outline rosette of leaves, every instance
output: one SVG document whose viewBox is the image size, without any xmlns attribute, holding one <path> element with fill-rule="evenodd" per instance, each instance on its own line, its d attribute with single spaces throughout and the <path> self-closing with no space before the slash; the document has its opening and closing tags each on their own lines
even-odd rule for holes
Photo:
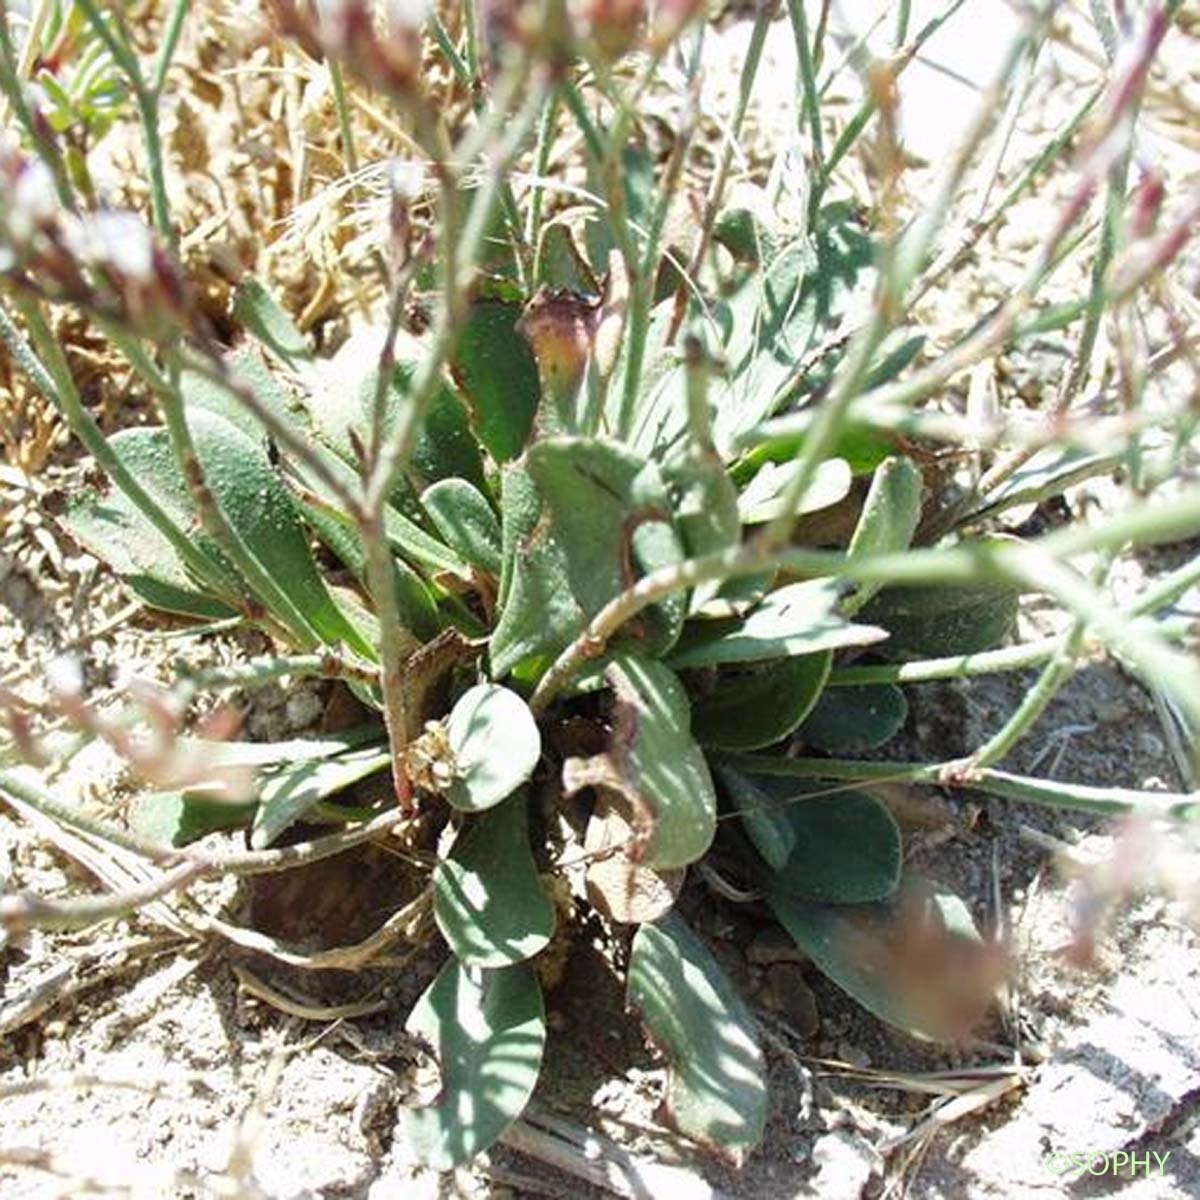
<svg viewBox="0 0 1200 1200">
<path fill-rule="evenodd" d="M 549 226 L 535 294 L 499 274 L 476 288 L 462 335 L 383 516 L 405 656 L 407 770 L 428 825 L 434 919 L 451 954 L 409 1020 L 441 1065 L 439 1100 L 403 1119 L 407 1139 L 432 1166 L 448 1168 L 487 1148 L 521 1113 L 537 1082 L 546 1032 L 538 960 L 567 936 L 552 880 L 568 862 L 588 862 L 576 899 L 604 915 L 620 939 L 631 929 L 627 1001 L 670 1066 L 665 1113 L 684 1134 L 737 1162 L 755 1148 L 767 1113 L 763 1058 L 752 1017 L 709 950 L 675 910 L 689 869 L 720 847 L 816 964 L 871 1010 L 913 1032 L 945 1037 L 966 1014 L 923 1011 L 897 964 L 903 939 L 969 956 L 981 946 L 961 905 L 904 878 L 899 830 L 887 807 L 869 791 L 835 789 L 792 776 L 784 750 L 794 738 L 823 753 L 881 746 L 904 722 L 904 697 L 894 686 L 828 687 L 837 657 L 902 648 L 935 654 L 939 622 L 905 596 L 766 571 L 669 593 L 620 628 L 547 707 L 529 703 L 550 667 L 609 605 L 648 575 L 738 544 L 767 520 L 794 518 L 797 541 L 867 554 L 904 551 L 917 531 L 926 497 L 921 468 L 883 435 L 848 437 L 822 465 L 791 513 L 784 510 L 795 446 L 753 439 L 764 420 L 801 407 L 824 385 L 847 313 L 872 282 L 872 246 L 846 211 L 829 211 L 809 238 L 765 242 L 739 260 L 710 352 L 728 365 L 704 392 L 701 366 L 671 342 L 671 298 L 654 311 L 639 386 L 627 388 L 627 350 L 604 342 L 609 300 L 561 227 Z M 354 488 L 377 412 L 386 435 L 401 415 L 426 343 L 402 329 L 381 382 L 382 332 L 361 333 L 330 361 L 320 361 L 263 287 L 245 283 L 236 310 L 251 338 L 222 367 L 181 376 L 182 412 L 211 497 L 233 529 L 238 552 L 207 534 L 169 429 L 141 427 L 112 436 L 109 447 L 175 528 L 191 531 L 183 548 L 119 486 L 95 485 L 72 500 L 66 526 L 147 604 L 193 622 L 246 622 L 344 679 L 368 710 L 381 711 L 379 618 L 367 584 L 363 537 L 329 480 Z M 390 766 L 379 720 L 349 734 L 264 747 L 225 745 L 212 753 L 256 768 L 256 794 L 234 808 L 203 791 L 149 797 L 137 811 L 142 830 L 177 846 L 216 827 L 246 825 L 255 846 L 273 845 L 304 823 L 361 820 L 382 809 L 353 800 L 355 785 Z M 920 343 L 910 335 L 884 347 L 876 377 L 900 371 Z M 309 453 L 297 456 L 272 438 L 263 414 L 295 431 Z M 988 636 L 1002 636 L 1006 594 Z"/>
</svg>

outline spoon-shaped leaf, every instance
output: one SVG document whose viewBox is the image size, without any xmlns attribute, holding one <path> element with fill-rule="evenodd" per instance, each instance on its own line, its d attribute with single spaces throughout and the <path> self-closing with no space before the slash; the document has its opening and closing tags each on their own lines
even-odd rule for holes
<svg viewBox="0 0 1200 1200">
<path fill-rule="evenodd" d="M 637 838 L 629 853 L 633 860 L 655 868 L 680 868 L 701 857 L 712 842 L 716 825 L 716 798 L 706 761 L 690 733 L 690 716 L 687 697 L 675 674 L 658 662 L 627 653 L 615 656 L 604 675 L 615 694 L 613 727 L 609 751 L 587 758 L 570 758 L 564 763 L 563 784 L 568 795 L 587 787 L 600 789 L 606 801 L 621 808 L 629 819 Z"/>
<path fill-rule="evenodd" d="M 478 489 L 464 479 L 444 479 L 428 488 L 422 495 L 422 504 L 445 542 L 465 561 L 498 577 L 500 573 L 502 536 L 499 521 L 491 506 Z"/>
<path fill-rule="evenodd" d="M 260 805 L 254 820 L 251 844 L 256 850 L 271 845 L 287 828 L 302 818 L 319 802 L 388 767 L 391 754 L 376 747 L 368 747 L 339 757 L 293 764 L 264 778 L 260 784 Z"/>
<path fill-rule="evenodd" d="M 740 495 L 738 501 L 739 516 L 744 524 L 760 524 L 772 520 L 781 514 L 784 495 L 796 474 L 795 464 L 779 465 L 767 462 Z M 839 502 L 849 493 L 852 482 L 852 472 L 848 463 L 839 457 L 821 463 L 812 481 L 794 510 L 796 516 L 821 510 Z"/>
<path fill-rule="evenodd" d="M 826 688 L 797 731 L 797 737 L 807 746 L 831 753 L 846 753 L 878 748 L 892 738 L 902 727 L 907 717 L 908 707 L 903 691 L 894 685 L 885 683 Z"/>
<path fill-rule="evenodd" d="M 516 329 L 522 310 L 520 305 L 490 300 L 481 300 L 472 305 L 462 334 L 458 341 L 452 366 L 454 377 L 471 410 L 475 430 L 480 440 L 497 462 L 503 463 L 518 456 L 529 437 L 541 393 L 536 363 L 529 345 Z"/>
<path fill-rule="evenodd" d="M 764 668 L 732 673 L 723 672 L 717 681 L 713 692 L 693 701 L 693 732 L 700 744 L 731 750 L 751 750 L 773 745 L 793 732 L 804 720 L 818 701 L 832 662 L 832 654 L 827 651 L 811 655 L 799 655 L 768 664 Z"/>
<path fill-rule="evenodd" d="M 537 1083 L 546 1036 L 542 995 L 533 969 L 524 963 L 498 970 L 469 969 L 452 957 L 413 1008 L 406 1026 L 410 1033 L 430 1043 L 440 1064 L 442 1088 L 435 1105 L 401 1112 L 396 1132 L 425 1164 L 438 1171 L 449 1170 L 475 1157 L 501 1136 L 523 1111 Z"/>
<path fill-rule="evenodd" d="M 748 1010 L 708 950 L 674 912 L 654 923 L 641 926 L 633 941 L 628 976 L 628 1004 L 639 1013 L 651 1040 L 669 1061 L 669 1072 L 665 1105 L 668 1118 L 679 1131 L 738 1166 L 760 1141 L 765 1123 L 767 1100 L 764 1060 Z"/>
<path fill-rule="evenodd" d="M 1021 590 L 1009 584 L 978 588 L 960 587 L 905 587 L 885 588 L 862 609 L 862 616 L 887 630 L 889 638 L 882 650 L 889 656 L 922 658 L 967 655 L 991 649 L 1003 643 L 1015 626 Z"/>
<path fill-rule="evenodd" d="M 796 843 L 796 831 L 791 821 L 785 804 L 763 786 L 763 780 L 751 776 L 737 769 L 718 762 L 713 770 L 725 793 L 740 813 L 743 827 L 749 839 L 769 866 L 777 870 L 784 867 Z"/>
<path fill-rule="evenodd" d="M 494 684 L 482 684 L 469 689 L 455 704 L 448 721 L 448 738 L 455 757 L 456 775 L 446 794 L 453 807 L 466 811 L 481 811 L 500 803 L 530 777 L 541 754 L 540 735 L 535 721 L 526 704 L 515 692 Z"/>
<path fill-rule="evenodd" d="M 842 905 L 811 903 L 772 889 L 768 897 L 778 920 L 804 952 L 836 984 L 878 1017 L 920 1038 L 951 1040 L 965 1035 L 978 1022 L 1007 971 L 1003 950 L 982 941 L 964 904 L 955 895 L 910 875 L 895 898 L 885 903 Z"/>
<path fill-rule="evenodd" d="M 769 594 L 745 619 L 690 622 L 668 661 L 676 668 L 759 661 L 874 643 L 887 636 L 885 630 L 872 626 L 852 624 L 838 612 L 839 590 L 831 580 L 819 579 L 788 585 Z"/>
<path fill-rule="evenodd" d="M 449 859 L 439 864 L 434 873 L 434 912 L 438 927 L 457 958 L 465 964 L 482 967 L 501 967 L 525 960 L 543 950 L 554 933 L 555 911 L 541 884 L 529 843 L 526 797 L 522 791 L 477 817 L 459 833 Z"/>
<path fill-rule="evenodd" d="M 832 794 L 820 794 L 823 785 L 775 776 L 756 776 L 754 782 L 780 805 L 794 832 L 794 843 L 787 860 L 772 879 L 771 888 L 784 894 L 831 903 L 852 903 L 883 899 L 893 894 L 900 878 L 902 848 L 898 826 L 887 807 L 866 792 L 840 789 Z"/>
<path fill-rule="evenodd" d="M 883 462 L 874 473 L 849 549 L 851 555 L 867 556 L 901 551 L 908 547 L 920 521 L 923 484 L 921 472 L 908 458 L 892 457 Z M 878 589 L 879 585 L 864 585 L 844 604 L 844 611 L 851 614 L 863 606 Z"/>
</svg>

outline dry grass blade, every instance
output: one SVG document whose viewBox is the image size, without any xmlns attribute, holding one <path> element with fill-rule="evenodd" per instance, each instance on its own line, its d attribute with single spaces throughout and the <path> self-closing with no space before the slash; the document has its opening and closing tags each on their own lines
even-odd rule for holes
<svg viewBox="0 0 1200 1200">
<path fill-rule="evenodd" d="M 238 946 L 265 954 L 283 964 L 314 970 L 351 970 L 371 965 L 397 965 L 397 961 L 378 957 L 393 943 L 402 939 L 412 943 L 419 943 L 431 922 L 431 893 L 427 890 L 395 913 L 369 937 L 354 945 L 313 952 L 305 952 L 260 932 L 232 925 L 214 916 L 206 915 L 195 919 L 195 928 L 202 932 L 214 934 Z M 407 961 L 407 956 L 402 956 L 399 962 Z"/>
<path fill-rule="evenodd" d="M 511 1127 L 501 1140 L 510 1148 L 611 1193 L 634 1200 L 654 1200 L 666 1196 L 679 1200 L 728 1200 L 727 1195 L 684 1168 L 657 1163 L 632 1154 L 612 1140 L 569 1121 L 543 1113 L 532 1113 Z"/>
<path fill-rule="evenodd" d="M 310 1021 L 329 1022 L 348 1020 L 376 1014 L 387 1010 L 391 1003 L 384 999 L 323 1006 L 299 1001 L 269 986 L 245 967 L 235 964 L 233 968 L 241 990 L 287 1015 Z"/>
<path fill-rule="evenodd" d="M 116 895 L 112 898 L 119 903 L 121 897 L 140 896 L 135 906 L 148 919 L 183 937 L 190 937 L 190 930 L 172 906 L 162 898 L 163 889 L 172 890 L 185 882 L 183 876 L 170 880 L 139 856 L 119 846 L 90 838 L 85 833 L 66 830 L 17 797 L 6 793 L 6 802 L 17 812 L 48 842 L 92 874 Z M 48 915 L 56 906 L 46 901 Z"/>
</svg>

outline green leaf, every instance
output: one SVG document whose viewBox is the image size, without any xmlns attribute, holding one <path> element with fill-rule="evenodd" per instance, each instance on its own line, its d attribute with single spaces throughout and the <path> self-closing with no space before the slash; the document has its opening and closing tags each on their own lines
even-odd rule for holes
<svg viewBox="0 0 1200 1200">
<path fill-rule="evenodd" d="M 470 573 L 462 560 L 441 542 L 389 504 L 384 511 L 384 528 L 390 545 L 409 563 L 426 570 L 436 572 L 444 571 L 466 578 Z M 357 529 L 351 516 L 340 512 L 340 501 L 307 464 L 297 460 L 291 464 L 294 475 L 322 504 L 310 506 L 309 512 L 317 512 L 351 530 Z M 311 451 L 335 477 L 352 489 L 360 487 L 361 481 L 354 471 L 334 453 L 315 443 L 310 446 Z"/>
<path fill-rule="evenodd" d="M 716 798 L 705 758 L 689 732 L 690 718 L 687 696 L 675 674 L 661 664 L 630 653 L 615 654 L 604 675 L 615 694 L 612 735 L 608 752 L 586 759 L 568 759 L 564 766 L 564 789 L 569 795 L 586 787 L 600 787 L 620 801 L 638 839 L 629 856 L 636 861 L 654 868 L 682 867 L 700 858 L 711 844 L 716 828 Z"/>
<path fill-rule="evenodd" d="M 581 633 L 590 619 L 631 584 L 630 567 L 640 574 L 681 561 L 683 552 L 671 521 L 671 508 L 659 468 L 613 442 L 597 438 L 553 437 L 536 442 L 525 455 L 526 481 L 521 481 L 513 471 L 506 473 L 503 509 L 505 574 L 501 587 L 501 615 L 491 641 L 492 674 L 502 678 L 530 656 L 556 656 Z M 677 594 L 646 609 L 626 633 L 650 652 L 660 652 L 673 642 L 682 623 L 686 598 Z"/>
<path fill-rule="evenodd" d="M 854 534 L 849 546 L 849 555 L 866 557 L 901 551 L 908 548 L 920 520 L 923 483 L 920 471 L 908 458 L 892 457 L 883 462 L 875 472 Z M 846 611 L 852 613 L 862 607 L 878 589 L 878 585 L 863 585 L 847 603 Z"/>
<path fill-rule="evenodd" d="M 867 295 L 874 279 L 874 247 L 848 206 L 830 206 L 821 215 L 812 238 L 797 239 L 772 251 L 728 302 L 712 306 L 723 337 L 719 350 L 729 367 L 713 398 L 715 410 L 714 439 L 719 453 L 727 462 L 748 434 L 794 393 L 811 354 L 842 324 L 860 297 Z M 675 346 L 668 341 L 673 305 L 669 302 L 655 311 L 648 339 L 641 395 L 629 428 L 620 430 L 629 445 L 647 456 L 662 456 L 682 441 L 687 425 L 686 375 Z M 610 394 L 608 417 L 610 427 L 619 430 L 620 366 Z"/>
<path fill-rule="evenodd" d="M 647 229 L 653 210 L 657 193 L 657 176 L 654 157 L 646 146 L 627 143 L 621 147 L 619 183 L 624 193 L 624 202 L 627 218 L 634 228 Z M 607 272 L 610 253 L 617 248 L 610 221 L 603 213 L 587 223 L 585 234 L 588 256 L 597 276 L 602 276 Z M 593 195 L 608 196 L 608 181 L 599 175 L 603 168 L 589 156 L 588 161 L 588 186 Z"/>
<path fill-rule="evenodd" d="M 474 813 L 497 805 L 510 795 L 530 777 L 541 755 L 540 735 L 535 721 L 525 702 L 514 691 L 489 683 L 470 688 L 455 704 L 448 721 L 448 738 L 455 757 L 456 776 L 446 794 L 453 807 Z"/>
<path fill-rule="evenodd" d="M 532 1094 L 539 1075 L 546 1035 L 542 995 L 533 969 L 524 963 L 496 970 L 471 969 L 451 958 L 414 1007 L 406 1026 L 409 1033 L 430 1043 L 441 1069 L 441 1089 L 435 1105 L 399 1113 L 397 1134 L 429 1168 L 444 1172 L 471 1160 L 497 1140 L 522 1113 Z"/>
<path fill-rule="evenodd" d="M 188 423 L 208 486 L 224 514 L 262 568 L 326 644 L 346 643 L 367 656 L 374 653 L 336 607 L 316 567 L 289 494 L 277 476 L 264 450 L 245 434 L 214 414 L 200 410 L 188 414 Z M 173 479 L 143 480 L 143 485 L 161 490 L 164 502 L 173 501 L 190 514 L 191 506 L 182 477 L 175 470 Z M 114 446 L 125 434 L 117 434 L 111 441 Z M 140 434 L 148 431 L 132 430 L 127 434 Z"/>
<path fill-rule="evenodd" d="M 713 241 L 725 247 L 737 263 L 757 264 L 774 256 L 776 237 L 770 222 L 771 204 L 765 193 L 760 191 L 756 196 L 758 202 L 728 207 L 719 215 L 713 227 Z"/>
<path fill-rule="evenodd" d="M 752 843 L 767 864 L 777 870 L 785 865 L 796 843 L 796 831 L 786 810 L 786 803 L 760 785 L 763 781 L 718 761 L 713 768 L 727 795 L 739 812 L 744 830 Z"/>
<path fill-rule="evenodd" d="M 498 577 L 501 571 L 502 553 L 502 535 L 499 521 L 489 502 L 473 485 L 462 479 L 445 479 L 431 486 L 422 495 L 422 504 L 443 539 L 465 561 Z"/>
<path fill-rule="evenodd" d="M 189 428 L 210 492 L 258 565 L 290 601 L 317 639 L 332 644 L 344 642 L 366 657 L 374 652 L 337 608 L 316 569 L 290 497 L 271 466 L 263 446 L 215 413 L 199 408 L 188 413 Z M 148 577 L 152 594 L 162 602 L 189 606 L 184 611 L 198 612 L 188 595 L 197 587 L 179 563 L 173 569 L 139 519 L 130 517 L 128 505 L 112 496 L 80 518 L 80 534 L 114 557 L 117 570 Z M 162 509 L 180 526 L 196 528 L 198 523 L 190 493 L 176 462 L 166 430 L 141 428 L 121 431 L 110 439 L 112 449 Z M 238 589 L 236 573 L 211 537 L 197 529 L 195 542 L 227 580 L 230 594 Z M 131 536 L 124 554 L 113 545 L 124 528 Z M 299 638 L 307 631 L 294 630 Z"/>
<path fill-rule="evenodd" d="M 983 1013 L 1003 975 L 998 954 L 984 945 L 965 906 L 955 895 L 908 876 L 894 899 L 884 903 L 837 905 L 811 903 L 775 890 L 768 897 L 775 915 L 801 950 L 836 984 L 875 1015 L 917 1037 L 950 1040 L 964 1036 Z"/>
<path fill-rule="evenodd" d="M 435 917 L 440 931 L 457 958 L 466 965 L 494 968 L 522 961 L 540 952 L 548 944 L 554 932 L 555 912 L 538 876 L 529 841 L 526 797 L 522 791 L 477 817 L 459 832 L 449 858 L 438 865 L 433 876 Z"/>
<path fill-rule="evenodd" d="M 738 510 L 741 522 L 750 525 L 768 522 L 781 515 L 783 496 L 796 474 L 796 464 L 777 465 L 767 462 L 739 495 Z M 815 475 L 792 514 L 797 516 L 821 510 L 839 502 L 849 493 L 853 479 L 849 464 L 842 459 L 834 458 L 821 463 Z"/>
<path fill-rule="evenodd" d="M 303 818 L 320 802 L 388 767 L 391 760 L 389 751 L 368 747 L 337 757 L 297 763 L 264 777 L 259 784 L 260 804 L 254 820 L 251 844 L 256 850 L 269 846 L 292 825 Z"/>
<path fill-rule="evenodd" d="M 395 593 L 401 626 L 410 634 L 413 643 L 420 644 L 433 638 L 442 627 L 434 599 L 425 583 L 402 558 L 393 555 L 392 559 Z M 365 584 L 366 580 L 366 554 L 358 528 L 316 504 L 301 505 L 302 516 L 323 544 Z M 379 645 L 378 623 L 373 614 L 357 606 L 358 612 L 346 615 L 372 646 Z M 350 606 L 348 598 L 334 590 L 334 597 L 345 614 Z M 398 523 L 406 520 L 390 510 Z M 385 514 L 385 528 L 390 518 Z"/>
<path fill-rule="evenodd" d="M 221 800 L 185 792 L 168 792 L 141 795 L 133 801 L 129 816 L 129 827 L 140 836 L 162 845 L 183 847 L 213 832 L 246 827 L 251 823 L 255 809 L 255 802 L 243 803 Z"/>
<path fill-rule="evenodd" d="M 77 496 L 62 519 L 66 529 L 85 550 L 108 565 L 147 604 L 159 610 L 207 620 L 223 620 L 237 615 L 235 610 L 198 588 L 168 542 L 121 491 L 114 489 L 103 495 L 89 488 Z"/>
<path fill-rule="evenodd" d="M 899 882 L 902 854 L 899 830 L 888 808 L 868 793 L 840 788 L 831 795 L 827 785 L 765 775 L 751 777 L 756 786 L 781 806 L 794 831 L 794 844 L 787 860 L 771 879 L 771 893 L 827 903 L 854 903 L 884 899 L 894 893 Z"/>
<path fill-rule="evenodd" d="M 520 305 L 481 299 L 472 305 L 454 354 L 452 370 L 456 382 L 471 411 L 476 435 L 498 464 L 519 456 L 529 438 L 540 399 L 540 381 L 531 348 L 516 328 L 522 312 Z"/>
<path fill-rule="evenodd" d="M 1038 502 L 1062 493 L 1068 488 L 1115 468 L 1122 456 L 1095 454 L 1076 447 L 1055 445 L 1040 451 L 988 496 L 986 502 L 972 517 L 976 520 L 983 512 L 990 516 L 1017 505 Z"/>
<path fill-rule="evenodd" d="M 285 311 L 258 280 L 247 275 L 236 290 L 233 306 L 234 316 L 265 346 L 288 367 L 293 369 L 312 359 L 311 351 L 306 340 Z"/>
<path fill-rule="evenodd" d="M 738 1167 L 762 1139 L 768 1104 L 764 1055 L 756 1039 L 752 1016 L 708 950 L 673 912 L 655 923 L 641 926 L 633 940 L 628 973 L 627 1004 L 638 1012 L 651 1040 L 669 1063 L 665 1109 L 670 1121 L 681 1133 Z"/>
<path fill-rule="evenodd" d="M 787 656 L 811 654 L 851 646 L 869 645 L 887 636 L 885 630 L 872 626 L 852 624 L 838 613 L 839 588 L 835 582 L 822 579 L 788 585 L 769 594 L 744 620 L 716 620 L 690 623 L 669 661 L 676 668 L 769 660 Z"/>
<path fill-rule="evenodd" d="M 675 522 L 687 557 L 692 558 L 730 548 L 737 544 L 741 536 L 737 491 L 716 451 L 693 445 L 685 455 L 664 467 L 664 478 L 675 500 Z M 722 581 L 716 580 L 695 587 L 689 607 L 691 613 L 702 611 L 722 589 Z"/>
<path fill-rule="evenodd" d="M 741 533 L 737 491 L 718 455 L 693 448 L 689 453 L 664 467 L 664 478 L 677 496 L 675 516 L 681 539 L 688 557 L 696 557 L 735 545 Z"/>
<path fill-rule="evenodd" d="M 365 447 L 370 445 L 375 400 L 379 377 L 379 356 L 385 332 L 373 327 L 353 336 L 331 360 L 314 364 L 307 374 L 310 414 L 322 441 L 357 474 L 358 464 L 355 441 Z M 407 485 L 419 492 L 442 478 L 462 477 L 482 490 L 485 486 L 483 465 L 467 411 L 447 379 L 443 379 L 434 393 L 414 442 L 406 471 Z M 384 436 L 395 428 L 400 413 L 408 406 L 410 385 L 428 350 L 419 339 L 401 329 L 394 344 L 394 366 L 384 397 Z M 392 499 L 403 503 L 404 496 L 397 494 Z"/>
<path fill-rule="evenodd" d="M 583 259 L 566 225 L 556 220 L 546 224 L 543 228 L 537 256 L 537 284 L 552 290 L 566 290 L 581 296 L 599 296 L 601 289 L 588 263 Z"/>
<path fill-rule="evenodd" d="M 876 749 L 891 739 L 900 729 L 907 718 L 908 707 L 903 690 L 887 683 L 827 688 L 797 731 L 797 738 L 807 746 L 831 753 L 849 753 Z"/>
<path fill-rule="evenodd" d="M 702 745 L 733 750 L 752 750 L 772 745 L 791 734 L 805 719 L 820 695 L 832 663 L 832 654 L 828 651 L 809 655 L 800 655 L 769 663 L 762 667 L 732 672 L 723 671 L 715 682 L 713 693 L 693 698 L 692 733 Z"/>
<path fill-rule="evenodd" d="M 280 421 L 289 424 L 302 436 L 311 437 L 311 430 L 303 410 L 296 409 L 292 396 L 267 366 L 261 353 L 256 348 L 244 347 L 226 354 L 223 365 L 236 386 L 251 390 L 260 405 Z M 181 373 L 179 385 L 185 411 L 189 415 L 199 408 L 211 412 L 224 419 L 256 442 L 265 445 L 269 437 L 267 429 L 258 416 L 227 387 L 194 370 L 185 370 Z"/>
<path fill-rule="evenodd" d="M 965 655 L 991 649 L 1003 643 L 1015 628 L 1021 589 L 1014 586 L 1002 585 L 973 588 L 925 586 L 885 588 L 861 610 L 862 617 L 883 627 L 890 638 L 882 649 L 890 657 L 928 658 Z"/>
</svg>

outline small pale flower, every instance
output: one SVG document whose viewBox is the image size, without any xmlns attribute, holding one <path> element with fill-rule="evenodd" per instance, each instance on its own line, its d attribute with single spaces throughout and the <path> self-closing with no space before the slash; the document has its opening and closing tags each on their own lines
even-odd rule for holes
<svg viewBox="0 0 1200 1200">
<path fill-rule="evenodd" d="M 122 211 L 109 211 L 96 214 L 81 221 L 68 231 L 68 244 L 80 260 L 96 266 L 110 268 L 125 279 L 148 284 L 154 281 L 154 247 L 149 229 L 135 214 Z"/>
</svg>

